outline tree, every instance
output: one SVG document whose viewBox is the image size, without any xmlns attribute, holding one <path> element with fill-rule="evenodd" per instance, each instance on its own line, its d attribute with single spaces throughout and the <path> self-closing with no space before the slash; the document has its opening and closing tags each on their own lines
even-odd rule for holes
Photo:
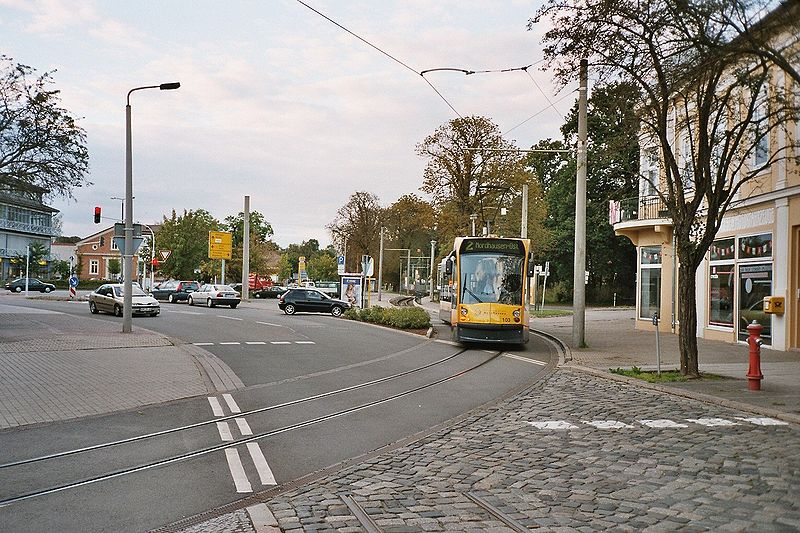
<svg viewBox="0 0 800 533">
<path fill-rule="evenodd" d="M 0 182 L 7 177 L 16 178 L 26 183 L 45 188 L 53 194 L 73 198 L 72 192 L 75 188 L 92 184 L 84 179 L 89 167 L 85 132 L 67 110 L 61 108 L 59 91 L 52 89 L 52 71 L 37 75 L 35 69 L 21 64 L 14 64 L 12 58 L 2 55 L 0 59 Z"/>
<path fill-rule="evenodd" d="M 47 248 L 40 242 L 34 242 L 29 246 L 27 255 L 17 255 L 10 261 L 20 267 L 21 275 L 25 275 L 26 262 L 27 263 L 28 273 L 29 277 L 38 277 L 46 264 L 46 256 L 49 254 Z"/>
<path fill-rule="evenodd" d="M 295 274 L 299 272 L 299 257 L 305 257 L 307 268 L 310 261 L 322 253 L 331 255 L 330 251 L 326 250 L 321 253 L 319 243 L 316 239 L 309 239 L 308 241 L 304 241 L 300 244 L 290 244 L 284 251 L 278 263 L 277 268 L 279 275 L 282 280 L 289 279 L 293 279 Z"/>
<path fill-rule="evenodd" d="M 384 216 L 384 211 L 381 207 L 377 195 L 363 191 L 358 191 L 353 193 L 345 204 L 337 212 L 336 219 L 326 226 L 330 233 L 333 241 L 338 249 L 344 250 L 347 242 L 346 271 L 360 271 L 361 255 L 370 255 L 375 257 L 379 251 L 380 231 Z"/>
<path fill-rule="evenodd" d="M 257 242 L 267 242 L 274 234 L 272 226 L 260 212 L 252 210 L 249 214 L 249 229 L 250 237 Z M 234 216 L 227 216 L 223 225 L 224 231 L 229 231 L 232 235 L 232 245 L 235 247 L 241 247 L 243 242 L 244 226 L 244 213 L 240 212 Z"/>
<path fill-rule="evenodd" d="M 56 260 L 51 265 L 51 269 L 62 279 L 67 278 L 71 275 L 70 269 L 70 265 L 68 261 L 62 260 Z"/>
<path fill-rule="evenodd" d="M 170 219 L 163 217 L 163 221 L 156 235 L 156 241 L 159 246 L 173 251 L 170 257 L 159 265 L 159 270 L 166 276 L 181 279 L 195 279 L 195 269 L 201 268 L 205 279 L 209 279 L 219 272 L 220 261 L 216 260 L 212 261 L 208 259 L 208 232 L 218 230 L 221 224 L 207 211 L 200 209 L 195 211 L 186 211 L 179 217 L 173 209 Z"/>
<path fill-rule="evenodd" d="M 249 214 L 250 224 L 249 272 L 264 275 L 276 274 L 279 258 L 279 246 L 270 240 L 273 234 L 273 229 L 271 225 L 260 212 L 252 210 Z M 240 211 L 237 215 L 226 217 L 222 230 L 232 233 L 232 257 L 230 262 L 226 264 L 226 278 L 241 280 L 243 259 L 244 221 L 244 213 Z"/>
<path fill-rule="evenodd" d="M 698 376 L 696 272 L 722 224 L 723 217 L 740 190 L 797 147 L 790 142 L 782 150 L 770 151 L 763 146 L 774 135 L 790 133 L 781 130 L 798 117 L 796 95 L 787 95 L 783 88 L 775 91 L 770 83 L 775 65 L 794 77 L 787 65 L 797 65 L 800 48 L 792 37 L 789 49 L 774 46 L 781 34 L 791 36 L 796 26 L 798 3 L 788 3 L 760 19 L 772 3 L 766 0 L 728 0 L 719 2 L 654 0 L 645 4 L 635 0 L 585 0 L 581 2 L 550 0 L 529 23 L 529 28 L 547 18 L 551 28 L 544 36 L 546 60 L 562 84 L 575 77 L 580 59 L 588 58 L 593 76 L 603 81 L 623 80 L 632 83 L 642 96 L 637 105 L 644 143 L 657 147 L 661 168 L 660 180 L 652 185 L 671 217 L 678 261 L 678 289 L 679 343 L 682 375 Z"/>
<path fill-rule="evenodd" d="M 120 260 L 115 258 L 113 258 L 108 261 L 108 269 L 109 273 L 112 277 L 116 277 L 121 271 L 121 267 Z"/>
<path fill-rule="evenodd" d="M 337 266 L 336 258 L 328 253 L 323 253 L 308 261 L 307 265 L 307 269 L 309 277 L 314 280 L 334 280 L 338 279 Z"/>
</svg>

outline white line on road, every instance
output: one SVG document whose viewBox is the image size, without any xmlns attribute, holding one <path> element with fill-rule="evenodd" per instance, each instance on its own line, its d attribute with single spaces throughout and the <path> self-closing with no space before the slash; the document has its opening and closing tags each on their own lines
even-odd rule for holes
<svg viewBox="0 0 800 533">
<path fill-rule="evenodd" d="M 240 345 L 241 343 L 237 341 L 233 342 L 221 342 L 218 344 L 223 345 Z"/>
<path fill-rule="evenodd" d="M 734 417 L 734 418 L 752 423 L 752 424 L 765 426 L 774 425 L 788 425 L 788 423 L 770 418 L 760 417 Z"/>
<path fill-rule="evenodd" d="M 231 394 L 226 393 L 222 395 L 232 413 L 236 414 L 237 413 L 241 413 L 241 411 Z"/>
<path fill-rule="evenodd" d="M 507 354 L 502 354 L 506 357 L 541 366 L 546 366 L 548 363 L 524 357 L 509 353 L 505 353 Z"/>
<path fill-rule="evenodd" d="M 252 487 L 247 477 L 245 472 L 237 450 L 229 448 L 225 450 L 227 460 L 232 477 L 236 487 L 237 493 L 243 493 L 252 492 Z"/>
<path fill-rule="evenodd" d="M 228 425 L 226 421 L 221 421 L 216 423 L 222 441 L 234 441 L 232 434 Z"/>
<path fill-rule="evenodd" d="M 217 317 L 225 319 L 241 321 L 243 320 L 242 318 L 226 316 L 222 315 L 217 315 Z"/>
<path fill-rule="evenodd" d="M 251 342 L 249 341 L 244 344 L 251 345 L 265 345 L 266 343 L 267 342 L 261 341 L 253 341 Z"/>
<path fill-rule="evenodd" d="M 247 444 L 247 447 L 250 453 L 259 475 L 262 485 L 277 485 L 276 481 L 272 472 L 258 444 L 259 443 L 252 442 Z"/>
<path fill-rule="evenodd" d="M 219 402 L 219 400 L 215 397 L 208 397 L 208 400 L 211 406 L 214 416 L 223 416 L 224 412 Z"/>
<path fill-rule="evenodd" d="M 197 343 L 193 343 L 193 345 L 198 346 L 210 346 L 214 344 L 215 343 L 209 342 L 195 342 Z"/>
<path fill-rule="evenodd" d="M 235 418 L 236 422 L 239 428 L 240 432 L 243 436 L 253 435 L 252 431 L 250 427 L 245 418 Z"/>
<path fill-rule="evenodd" d="M 295 341 L 295 344 L 306 344 L 304 345 L 312 344 L 312 345 L 316 343 L 313 341 Z"/>
<path fill-rule="evenodd" d="M 287 345 L 292 343 L 289 341 L 271 341 L 271 344 L 276 345 Z"/>
<path fill-rule="evenodd" d="M 266 325 L 276 327 L 287 327 L 279 324 L 278 324 L 263 322 L 257 321 L 255 322 L 259 324 Z"/>
</svg>

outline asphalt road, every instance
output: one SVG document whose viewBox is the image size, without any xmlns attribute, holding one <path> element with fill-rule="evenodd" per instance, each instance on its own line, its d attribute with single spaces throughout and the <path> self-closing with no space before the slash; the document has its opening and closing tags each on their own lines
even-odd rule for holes
<svg viewBox="0 0 800 533">
<path fill-rule="evenodd" d="M 234 501 L 248 494 L 245 488 L 258 492 L 366 453 L 442 423 L 533 381 L 555 355 L 548 344 L 533 337 L 527 348 L 509 353 L 491 347 L 471 350 L 409 334 L 321 315 L 283 315 L 274 300 L 247 302 L 236 309 L 191 307 L 185 304 L 163 304 L 160 318 L 134 318 L 134 324 L 209 350 L 228 364 L 247 387 L 227 396 L 199 397 L 130 411 L 3 432 L 0 436 L 3 463 L 51 454 L 205 422 L 211 423 L 150 438 L 15 467 L 13 482 L 0 483 L 0 500 L 27 494 L 35 495 L 0 509 L 0 520 L 5 531 L 145 531 Z M 90 315 L 86 303 L 19 299 L 15 304 L 50 309 L 84 318 L 121 322 L 111 315 Z M 37 494 L 43 489 L 92 479 L 96 481 L 45 494 Z M 250 442 L 222 450 L 224 444 L 250 438 Z M 191 459 L 178 457 L 193 452 Z"/>
</svg>

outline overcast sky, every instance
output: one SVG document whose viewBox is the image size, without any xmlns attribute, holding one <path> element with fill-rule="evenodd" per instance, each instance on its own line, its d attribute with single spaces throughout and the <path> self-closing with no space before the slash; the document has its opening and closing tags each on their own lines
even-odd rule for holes
<svg viewBox="0 0 800 533">
<path fill-rule="evenodd" d="M 315 237 L 324 245 L 331 241 L 325 227 L 355 190 L 374 192 L 386 206 L 405 193 L 419 193 L 425 160 L 415 154 L 415 145 L 457 114 L 418 75 L 350 35 L 295 0 L 232 1 L 164 1 L 0 0 L 0 52 L 41 71 L 56 69 L 55 84 L 62 94 L 62 103 L 87 131 L 92 185 L 75 190 L 76 200 L 55 199 L 49 203 L 63 213 L 63 234 L 85 236 L 99 229 L 92 222 L 93 206 L 102 205 L 104 217 L 120 217 L 121 202 L 110 197 L 125 195 L 125 95 L 133 87 L 179 81 L 182 87 L 175 91 L 142 91 L 132 94 L 133 137 L 134 219 L 151 224 L 172 211 L 204 208 L 220 219 L 243 210 L 243 197 L 250 194 L 252 210 L 260 211 L 273 225 L 276 241 L 283 246 Z M 306 0 L 308 4 L 417 71 L 445 67 L 488 70 L 527 66 L 542 59 L 540 40 L 543 27 L 529 32 L 525 26 L 540 2 L 451 0 L 359 1 Z M 461 115 L 486 115 L 519 146 L 525 148 L 546 137 L 558 137 L 563 116 L 574 102 L 574 86 L 557 92 L 549 74 L 534 67 L 525 72 L 466 75 L 452 72 L 434 72 L 425 75 Z"/>
</svg>

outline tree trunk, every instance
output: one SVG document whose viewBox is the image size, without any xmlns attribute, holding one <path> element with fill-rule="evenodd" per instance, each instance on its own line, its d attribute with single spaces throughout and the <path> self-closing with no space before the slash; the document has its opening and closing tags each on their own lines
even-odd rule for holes
<svg viewBox="0 0 800 533">
<path fill-rule="evenodd" d="M 679 342 L 680 360 L 680 371 L 683 376 L 692 377 L 699 377 L 697 338 L 697 316 L 695 268 L 686 263 L 682 262 L 679 266 L 678 293 Z"/>
</svg>

